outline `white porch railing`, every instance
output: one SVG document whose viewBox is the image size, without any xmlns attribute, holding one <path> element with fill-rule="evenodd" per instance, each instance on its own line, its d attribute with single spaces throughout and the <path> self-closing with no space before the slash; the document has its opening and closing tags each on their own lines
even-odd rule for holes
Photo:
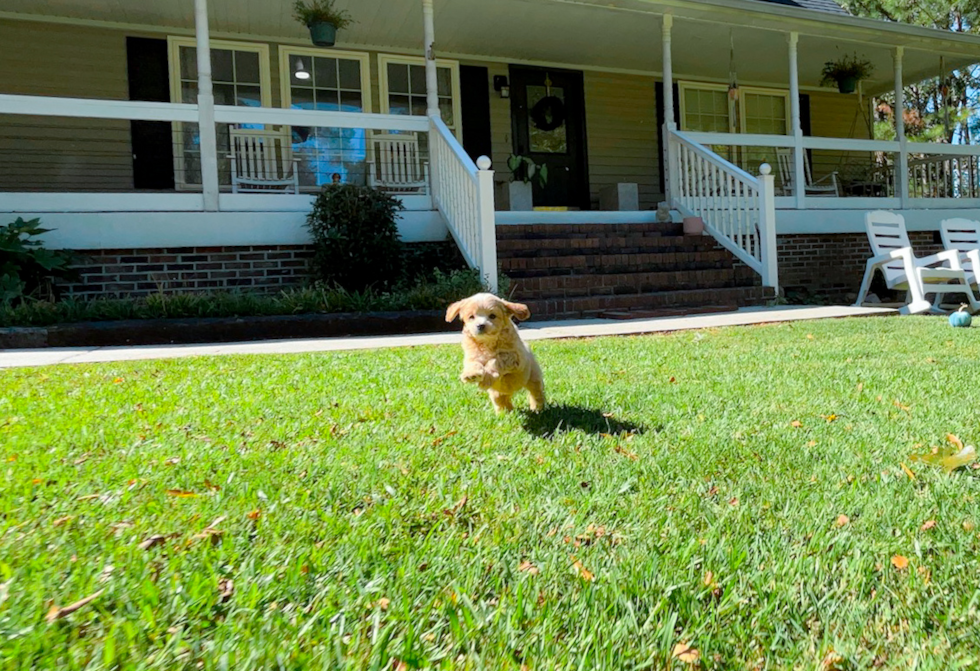
<svg viewBox="0 0 980 671">
<path fill-rule="evenodd" d="M 748 266 L 760 274 L 765 286 L 778 288 L 778 271 L 776 253 L 774 182 L 770 166 L 762 165 L 762 175 L 756 178 L 678 131 L 667 128 L 666 134 L 669 169 L 669 196 L 672 207 L 687 216 L 698 216 L 703 220 L 707 231 L 722 245 Z"/>
<path fill-rule="evenodd" d="M 469 265 L 479 270 L 492 292 L 496 293 L 498 286 L 493 181 L 490 159 L 483 155 L 475 165 L 442 120 L 435 116 L 430 116 L 430 154 L 432 158 L 431 180 L 434 203 L 445 219 L 452 235 Z"/>
</svg>

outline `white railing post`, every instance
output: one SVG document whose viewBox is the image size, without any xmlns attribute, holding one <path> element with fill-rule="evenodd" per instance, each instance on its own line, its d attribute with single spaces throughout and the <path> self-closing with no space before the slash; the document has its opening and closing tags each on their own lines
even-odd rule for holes
<svg viewBox="0 0 980 671">
<path fill-rule="evenodd" d="M 215 120 L 215 106 L 213 90 L 207 0 L 195 0 L 195 21 L 198 75 L 198 116 L 200 151 L 200 160 L 204 209 L 208 211 L 217 211 L 219 206 L 219 186 L 217 148 L 217 136 Z"/>
<path fill-rule="evenodd" d="M 771 166 L 764 163 L 760 168 L 759 185 L 759 229 L 762 269 L 762 281 L 764 286 L 771 287 L 778 293 L 779 288 L 778 279 L 778 269 L 776 223 L 775 193 L 774 178 Z"/>
<path fill-rule="evenodd" d="M 904 47 L 896 47 L 894 54 L 894 78 L 896 139 L 899 143 L 898 164 L 895 177 L 895 183 L 896 195 L 900 198 L 902 209 L 908 208 L 909 192 L 909 182 L 908 178 L 909 162 L 908 150 L 905 132 L 904 113 L 903 61 Z"/>
<path fill-rule="evenodd" d="M 801 118 L 798 61 L 798 53 L 799 33 L 791 32 L 789 36 L 790 99 L 791 105 L 791 130 L 794 140 L 794 157 L 793 180 L 794 193 L 797 209 L 801 210 L 805 209 L 805 188 L 806 184 L 802 125 Z"/>
<path fill-rule="evenodd" d="M 491 293 L 497 293 L 499 288 L 498 277 L 495 222 L 494 185 L 493 179 L 494 172 L 491 168 L 491 159 L 486 156 L 480 156 L 476 162 L 478 169 L 478 185 L 479 219 L 481 243 L 480 264 L 482 274 L 486 280 Z"/>
</svg>

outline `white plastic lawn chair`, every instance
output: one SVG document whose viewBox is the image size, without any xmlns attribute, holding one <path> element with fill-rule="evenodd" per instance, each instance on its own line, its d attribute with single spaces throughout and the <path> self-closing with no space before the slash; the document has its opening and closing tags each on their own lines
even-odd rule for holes
<svg viewBox="0 0 980 671">
<path fill-rule="evenodd" d="M 980 222 L 962 218 L 946 219 L 941 222 L 941 238 L 945 249 L 958 251 L 960 255 L 960 263 L 966 273 L 969 283 L 974 286 L 978 286 L 978 273 L 980 273 Z"/>
<path fill-rule="evenodd" d="M 804 192 L 806 196 L 813 196 L 836 197 L 840 196 L 840 186 L 838 172 L 833 172 L 815 181 L 813 180 L 809 157 L 804 153 Z M 795 168 L 793 150 L 788 148 L 776 148 L 777 160 L 781 181 L 783 185 L 783 195 L 793 195 L 795 191 L 794 184 Z"/>
<path fill-rule="evenodd" d="M 865 221 L 867 234 L 874 256 L 868 260 L 864 277 L 855 306 L 863 305 L 876 271 L 881 270 L 888 289 L 903 290 L 907 292 L 906 304 L 899 310 L 903 314 L 914 314 L 934 310 L 938 311 L 939 294 L 966 294 L 971 314 L 980 310 L 980 304 L 975 297 L 966 274 L 959 262 L 959 251 L 948 250 L 920 259 L 914 255 L 906 230 L 904 218 L 894 212 L 876 211 L 865 214 Z M 936 305 L 931 305 L 926 299 L 926 294 L 937 294 Z"/>
</svg>

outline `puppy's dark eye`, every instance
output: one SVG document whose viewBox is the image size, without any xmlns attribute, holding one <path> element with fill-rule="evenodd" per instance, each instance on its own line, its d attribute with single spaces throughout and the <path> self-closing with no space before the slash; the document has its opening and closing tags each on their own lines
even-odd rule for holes
<svg viewBox="0 0 980 671">
<path fill-rule="evenodd" d="M 466 317 L 466 320 L 469 321 L 473 320 L 475 316 L 473 315 L 469 315 L 471 316 Z"/>
<path fill-rule="evenodd" d="M 495 320 L 497 317 L 498 316 L 494 313 L 492 313 L 488 316 L 491 320 Z"/>
</svg>

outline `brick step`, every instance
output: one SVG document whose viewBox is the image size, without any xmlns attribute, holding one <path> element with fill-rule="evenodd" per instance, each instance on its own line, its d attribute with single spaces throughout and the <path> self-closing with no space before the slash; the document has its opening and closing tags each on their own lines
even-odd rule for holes
<svg viewBox="0 0 980 671">
<path fill-rule="evenodd" d="M 660 318 L 677 317 L 730 312 L 737 310 L 739 305 L 733 304 L 726 305 L 715 305 L 695 307 L 680 307 L 653 309 L 640 309 L 620 311 L 609 311 L 598 314 L 599 318 L 614 320 L 655 319 Z"/>
<path fill-rule="evenodd" d="M 594 275 L 561 275 L 511 279 L 511 293 L 516 299 L 524 301 L 537 299 L 621 295 L 667 291 L 751 287 L 758 282 L 756 273 L 748 267 L 728 268 L 719 269 Z"/>
<path fill-rule="evenodd" d="M 497 246 L 498 258 L 513 258 L 547 256 L 570 256 L 604 254 L 684 253 L 709 251 L 719 249 L 716 241 L 709 236 L 676 236 L 614 235 L 599 237 L 524 239 L 498 239 Z"/>
<path fill-rule="evenodd" d="M 740 307 L 763 304 L 774 296 L 773 289 L 756 286 L 751 287 L 700 289 L 684 291 L 668 291 L 652 293 L 568 298 L 556 298 L 525 301 L 531 312 L 532 320 L 587 318 L 597 318 L 604 313 L 646 310 L 655 311 L 669 308 L 698 307 L 709 305 L 723 305 Z"/>
<path fill-rule="evenodd" d="M 597 274 L 700 270 L 730 268 L 733 261 L 732 256 L 725 250 L 720 248 L 711 250 L 663 253 L 626 254 L 603 254 L 551 256 L 508 257 L 500 258 L 501 269 L 511 278 L 521 278 L 568 274 Z"/>
<path fill-rule="evenodd" d="M 635 235 L 655 236 L 660 235 L 677 236 L 682 235 L 683 229 L 682 223 L 664 223 L 604 224 L 537 224 L 496 226 L 497 240 L 512 239 L 572 238 Z"/>
</svg>

